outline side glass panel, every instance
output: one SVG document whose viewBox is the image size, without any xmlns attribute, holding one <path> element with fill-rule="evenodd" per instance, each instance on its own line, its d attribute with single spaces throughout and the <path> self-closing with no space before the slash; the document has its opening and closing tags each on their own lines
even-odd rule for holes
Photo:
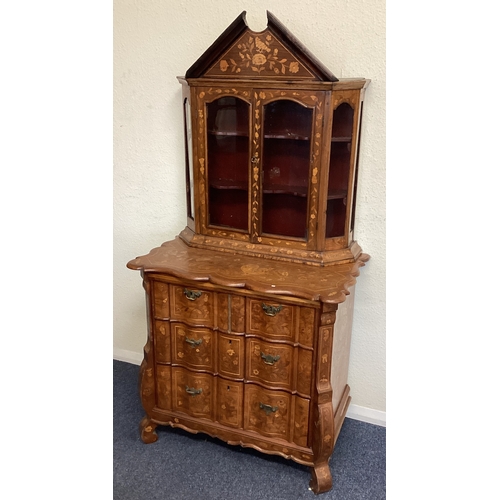
<svg viewBox="0 0 500 500">
<path fill-rule="evenodd" d="M 249 221 L 248 201 L 249 169 L 249 104 L 242 100 L 231 96 L 225 96 L 207 105 L 207 171 L 209 187 L 208 202 L 209 226 L 219 226 L 248 231 Z"/>
<path fill-rule="evenodd" d="M 313 110 L 293 101 L 287 100 L 278 100 L 264 106 L 263 121 L 263 144 L 262 167 L 263 174 L 262 197 L 262 232 L 268 234 L 295 237 L 306 239 L 307 231 L 309 172 L 311 152 L 311 137 L 313 121 Z"/>
<path fill-rule="evenodd" d="M 352 137 L 353 117 L 354 109 L 347 103 L 342 103 L 334 110 L 331 144 L 331 149 L 329 170 L 327 204 L 326 233 L 327 238 L 343 236 L 345 228 L 347 196 L 349 177 Z"/>
<path fill-rule="evenodd" d="M 186 179 L 187 201 L 187 207 L 188 217 L 194 220 L 194 192 L 193 169 L 193 153 L 191 117 L 191 108 L 187 97 L 184 101 L 184 111 L 185 133 L 186 168 Z"/>
</svg>

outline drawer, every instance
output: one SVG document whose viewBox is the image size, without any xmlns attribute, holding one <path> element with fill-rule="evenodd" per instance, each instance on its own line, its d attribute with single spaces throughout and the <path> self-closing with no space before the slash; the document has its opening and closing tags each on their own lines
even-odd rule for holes
<svg viewBox="0 0 500 500">
<path fill-rule="evenodd" d="M 314 308 L 302 306 L 298 308 L 299 312 L 299 325 L 298 332 L 299 338 L 298 340 L 301 345 L 309 347 L 313 347 L 313 343 L 315 328 L 315 323 L 316 311 Z"/>
<path fill-rule="evenodd" d="M 274 344 L 255 339 L 247 339 L 247 370 L 246 379 L 256 381 L 274 387 L 281 387 L 289 390 L 293 390 L 294 362 L 294 354 L 295 348 L 285 344 Z"/>
<path fill-rule="evenodd" d="M 182 368 L 176 367 L 172 367 L 172 373 L 173 409 L 177 411 L 181 411 L 196 417 L 203 417 L 211 419 L 212 415 L 213 376 L 208 374 L 190 372 Z"/>
<path fill-rule="evenodd" d="M 155 356 L 156 361 L 160 363 L 170 363 L 171 359 L 171 347 L 170 336 L 170 325 L 169 321 L 154 320 L 154 334 Z"/>
<path fill-rule="evenodd" d="M 218 338 L 218 372 L 224 376 L 239 379 L 243 379 L 244 375 L 244 338 L 227 334 L 219 333 Z"/>
<path fill-rule="evenodd" d="M 278 340 L 285 340 L 295 342 L 296 338 L 295 328 L 296 306 L 287 305 L 273 301 L 254 299 L 248 299 L 248 333 L 261 335 Z"/>
<path fill-rule="evenodd" d="M 169 285 L 165 283 L 152 280 L 152 292 L 153 314 L 155 318 L 162 319 L 167 319 L 170 317 L 169 306 Z"/>
<path fill-rule="evenodd" d="M 242 382 L 230 381 L 218 378 L 217 383 L 217 406 L 216 417 L 218 422 L 224 425 L 236 428 L 243 428 L 243 403 L 244 385 Z"/>
<path fill-rule="evenodd" d="M 245 297 L 231 294 L 219 293 L 217 296 L 217 326 L 220 331 L 239 333 L 244 333 L 245 329 Z"/>
<path fill-rule="evenodd" d="M 171 366 L 157 365 L 156 368 L 156 396 L 157 406 L 162 409 L 169 410 L 172 408 L 171 385 Z"/>
<path fill-rule="evenodd" d="M 245 429 L 257 432 L 262 435 L 276 438 L 280 438 L 304 447 L 308 446 L 310 404 L 309 400 L 280 391 L 272 391 L 250 384 L 245 385 L 244 407 L 245 411 L 244 424 Z"/>
<path fill-rule="evenodd" d="M 211 329 L 201 328 L 189 327 L 181 323 L 172 323 L 171 325 L 173 348 L 173 362 L 179 364 L 189 367 L 193 369 L 215 371 L 214 363 L 215 357 L 215 350 L 214 333 Z"/>
<path fill-rule="evenodd" d="M 247 339 L 247 379 L 275 388 L 282 388 L 291 391 L 296 391 L 304 397 L 310 397 L 311 391 L 312 350 L 308 350 L 283 344 L 270 343 L 257 339 Z"/>
<path fill-rule="evenodd" d="M 213 327 L 214 323 L 214 306 L 214 294 L 211 292 L 180 286 L 171 286 L 170 299 L 171 297 L 171 317 L 176 320 L 181 321 L 198 326 L 202 326 Z"/>
<path fill-rule="evenodd" d="M 265 436 L 281 438 L 289 441 L 289 432 L 291 413 L 291 406 L 292 396 L 288 393 L 280 391 L 271 391 L 252 384 L 245 384 L 244 406 L 245 410 L 244 429 L 255 431 Z"/>
</svg>

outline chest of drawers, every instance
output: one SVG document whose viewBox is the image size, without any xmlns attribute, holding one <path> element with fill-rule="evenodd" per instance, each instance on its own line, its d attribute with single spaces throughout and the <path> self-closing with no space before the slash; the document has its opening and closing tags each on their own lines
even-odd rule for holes
<svg viewBox="0 0 500 500">
<path fill-rule="evenodd" d="M 141 439 L 148 444 L 157 440 L 156 425 L 168 425 L 196 433 L 203 432 L 232 444 L 251 447 L 265 453 L 276 454 L 311 467 L 311 488 L 317 493 L 331 489 L 332 479 L 328 463 L 350 401 L 347 379 L 355 276 L 368 257 L 364 254 L 356 262 L 322 269 L 291 263 L 281 263 L 193 248 L 176 239 L 128 263 L 128 268 L 141 270 L 146 292 L 148 319 L 148 335 L 140 372 L 140 395 L 146 414 L 140 424 Z"/>
</svg>

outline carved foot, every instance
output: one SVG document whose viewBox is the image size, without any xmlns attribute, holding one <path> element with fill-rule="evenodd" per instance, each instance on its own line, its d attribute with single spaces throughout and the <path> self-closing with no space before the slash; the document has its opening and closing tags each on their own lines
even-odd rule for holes
<svg viewBox="0 0 500 500">
<path fill-rule="evenodd" d="M 157 424 L 151 422 L 150 418 L 146 416 L 141 420 L 140 425 L 140 434 L 141 438 L 144 443 L 149 444 L 155 442 L 158 438 L 158 437 L 155 431 Z"/>
<path fill-rule="evenodd" d="M 323 493 L 330 490 L 332 487 L 332 478 L 328 462 L 314 466 L 311 470 L 311 479 L 309 484 L 312 491 L 316 494 Z"/>
</svg>

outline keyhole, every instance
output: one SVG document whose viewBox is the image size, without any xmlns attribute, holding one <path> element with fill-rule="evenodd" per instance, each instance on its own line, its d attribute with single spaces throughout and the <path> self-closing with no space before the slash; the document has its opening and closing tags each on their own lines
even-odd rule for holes
<svg viewBox="0 0 500 500">
<path fill-rule="evenodd" d="M 228 344 L 232 344 L 232 340 L 227 341 L 230 343 Z"/>
<path fill-rule="evenodd" d="M 230 386 L 227 386 L 227 390 L 229 391 L 230 390 Z"/>
</svg>

